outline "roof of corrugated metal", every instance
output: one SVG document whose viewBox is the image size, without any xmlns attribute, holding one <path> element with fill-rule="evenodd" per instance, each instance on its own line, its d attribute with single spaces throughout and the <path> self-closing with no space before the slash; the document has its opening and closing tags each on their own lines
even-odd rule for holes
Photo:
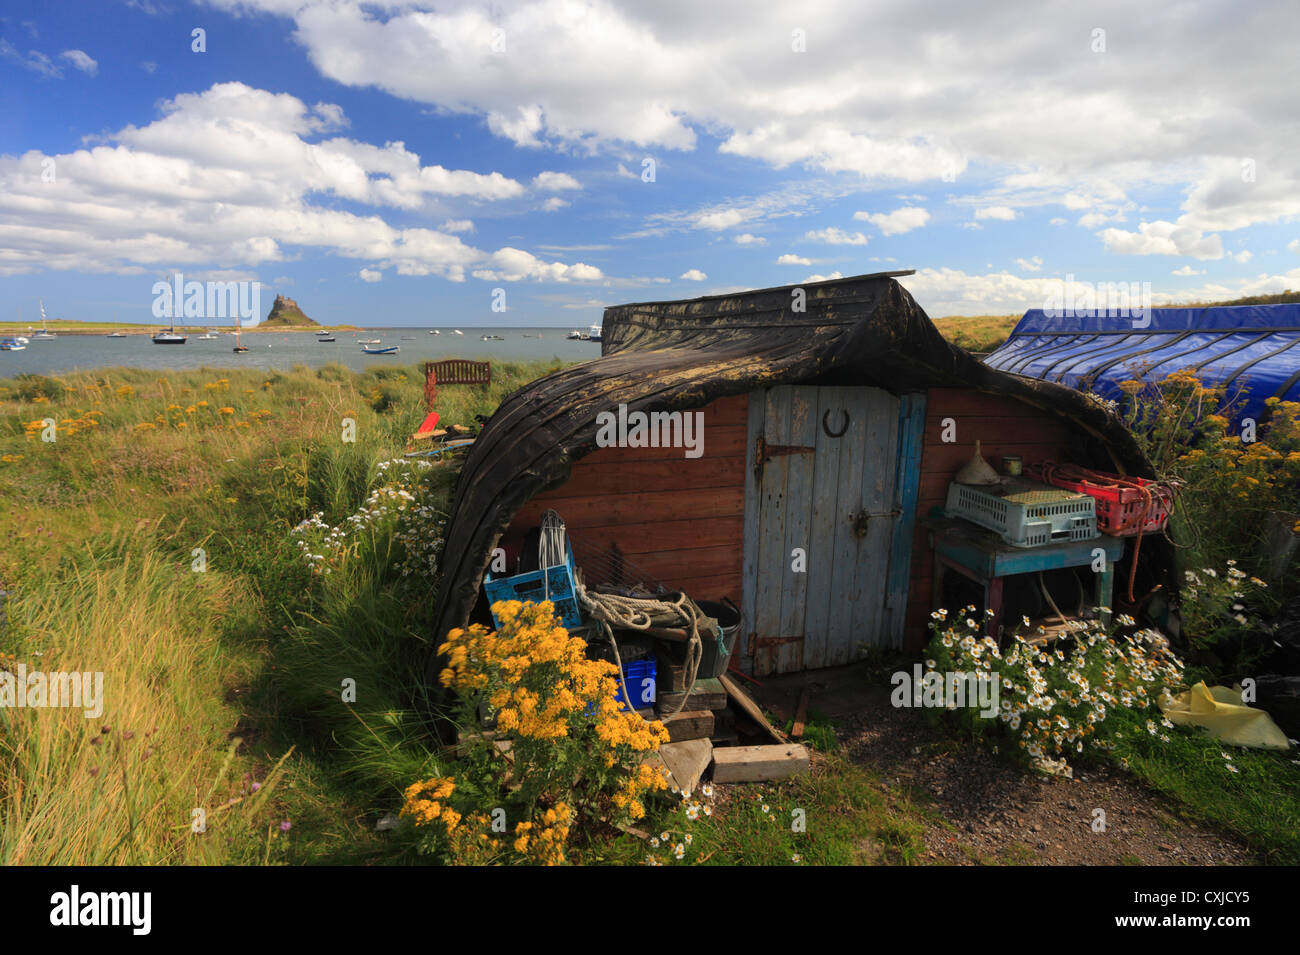
<svg viewBox="0 0 1300 955">
<path fill-rule="evenodd" d="M 1122 317 L 1095 310 L 1058 315 L 1038 309 L 1027 312 L 1001 347 L 985 359 L 986 364 L 999 370 L 1091 391 L 1115 400 L 1123 395 L 1118 385 L 1125 380 L 1155 381 L 1174 371 L 1191 368 L 1205 384 L 1226 387 L 1237 417 L 1262 417 L 1268 397 L 1300 401 L 1300 304 L 1153 309 L 1146 316 Z"/>
</svg>

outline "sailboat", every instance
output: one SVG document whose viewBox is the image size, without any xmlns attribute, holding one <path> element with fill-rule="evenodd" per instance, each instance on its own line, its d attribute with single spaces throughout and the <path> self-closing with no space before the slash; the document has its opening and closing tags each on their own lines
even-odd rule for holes
<svg viewBox="0 0 1300 955">
<path fill-rule="evenodd" d="M 40 307 L 42 322 L 42 327 L 40 331 L 34 332 L 31 336 L 32 340 L 53 340 L 57 338 L 57 335 L 48 331 L 46 313 L 43 304 L 41 300 Z"/>
<path fill-rule="evenodd" d="M 240 353 L 249 351 L 247 346 L 242 345 L 240 320 L 238 314 L 235 315 L 235 327 L 236 343 L 233 349 L 233 353 Z"/>
<path fill-rule="evenodd" d="M 166 330 L 160 330 L 153 334 L 152 339 L 153 344 L 168 345 L 182 345 L 186 343 L 188 336 L 176 332 L 174 326 L 174 317 L 173 324 Z"/>
</svg>

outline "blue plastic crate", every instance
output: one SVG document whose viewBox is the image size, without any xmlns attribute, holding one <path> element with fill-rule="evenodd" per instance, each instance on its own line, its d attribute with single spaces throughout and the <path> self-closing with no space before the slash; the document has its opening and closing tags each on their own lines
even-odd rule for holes
<svg viewBox="0 0 1300 955">
<path fill-rule="evenodd" d="M 538 603 L 549 600 L 554 604 L 556 615 L 567 629 L 572 630 L 582 625 L 581 613 L 576 597 L 574 569 L 570 550 L 568 563 L 536 571 L 495 579 L 489 574 L 483 584 L 490 606 L 498 601 L 514 600 Z M 493 613 L 494 623 L 500 628 L 500 622 Z"/>
<path fill-rule="evenodd" d="M 624 665 L 623 672 L 628 691 L 633 696 L 633 709 L 641 709 L 653 706 L 656 700 L 657 674 L 657 667 L 655 659 L 649 658 L 644 660 L 632 662 Z M 623 709 L 629 709 L 622 692 L 622 683 L 620 683 L 615 698 L 623 704 Z"/>
</svg>

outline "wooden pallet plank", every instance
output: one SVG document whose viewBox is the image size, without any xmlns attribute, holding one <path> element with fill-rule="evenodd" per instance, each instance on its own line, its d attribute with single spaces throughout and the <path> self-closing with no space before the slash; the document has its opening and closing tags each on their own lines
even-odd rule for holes
<svg viewBox="0 0 1300 955">
<path fill-rule="evenodd" d="M 789 778 L 809 772 L 811 764 L 810 751 L 801 744 L 788 743 L 779 745 L 736 746 L 717 749 L 713 753 L 713 778 L 716 783 L 763 782 Z"/>
</svg>

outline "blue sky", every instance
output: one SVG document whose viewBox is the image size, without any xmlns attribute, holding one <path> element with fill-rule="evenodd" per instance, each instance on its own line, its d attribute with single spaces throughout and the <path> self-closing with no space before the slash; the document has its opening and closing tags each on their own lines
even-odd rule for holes
<svg viewBox="0 0 1300 955">
<path fill-rule="evenodd" d="M 265 303 L 282 291 L 324 323 L 588 326 L 611 303 L 685 297 L 891 269 L 918 269 L 904 283 L 930 315 L 1009 313 L 1040 306 L 1062 281 L 1150 283 L 1156 304 L 1300 288 L 1300 141 L 1294 102 L 1300 71 L 1288 44 L 1300 25 L 1299 7 L 1225 3 L 1046 5 L 886 2 L 625 4 L 547 0 L 509 4 L 271 0 L 0 3 L 0 319 L 34 318 L 39 298 L 53 317 L 151 322 L 152 284 L 161 277 L 261 281 Z M 506 314 L 490 311 L 495 288 L 506 289 Z"/>
</svg>

